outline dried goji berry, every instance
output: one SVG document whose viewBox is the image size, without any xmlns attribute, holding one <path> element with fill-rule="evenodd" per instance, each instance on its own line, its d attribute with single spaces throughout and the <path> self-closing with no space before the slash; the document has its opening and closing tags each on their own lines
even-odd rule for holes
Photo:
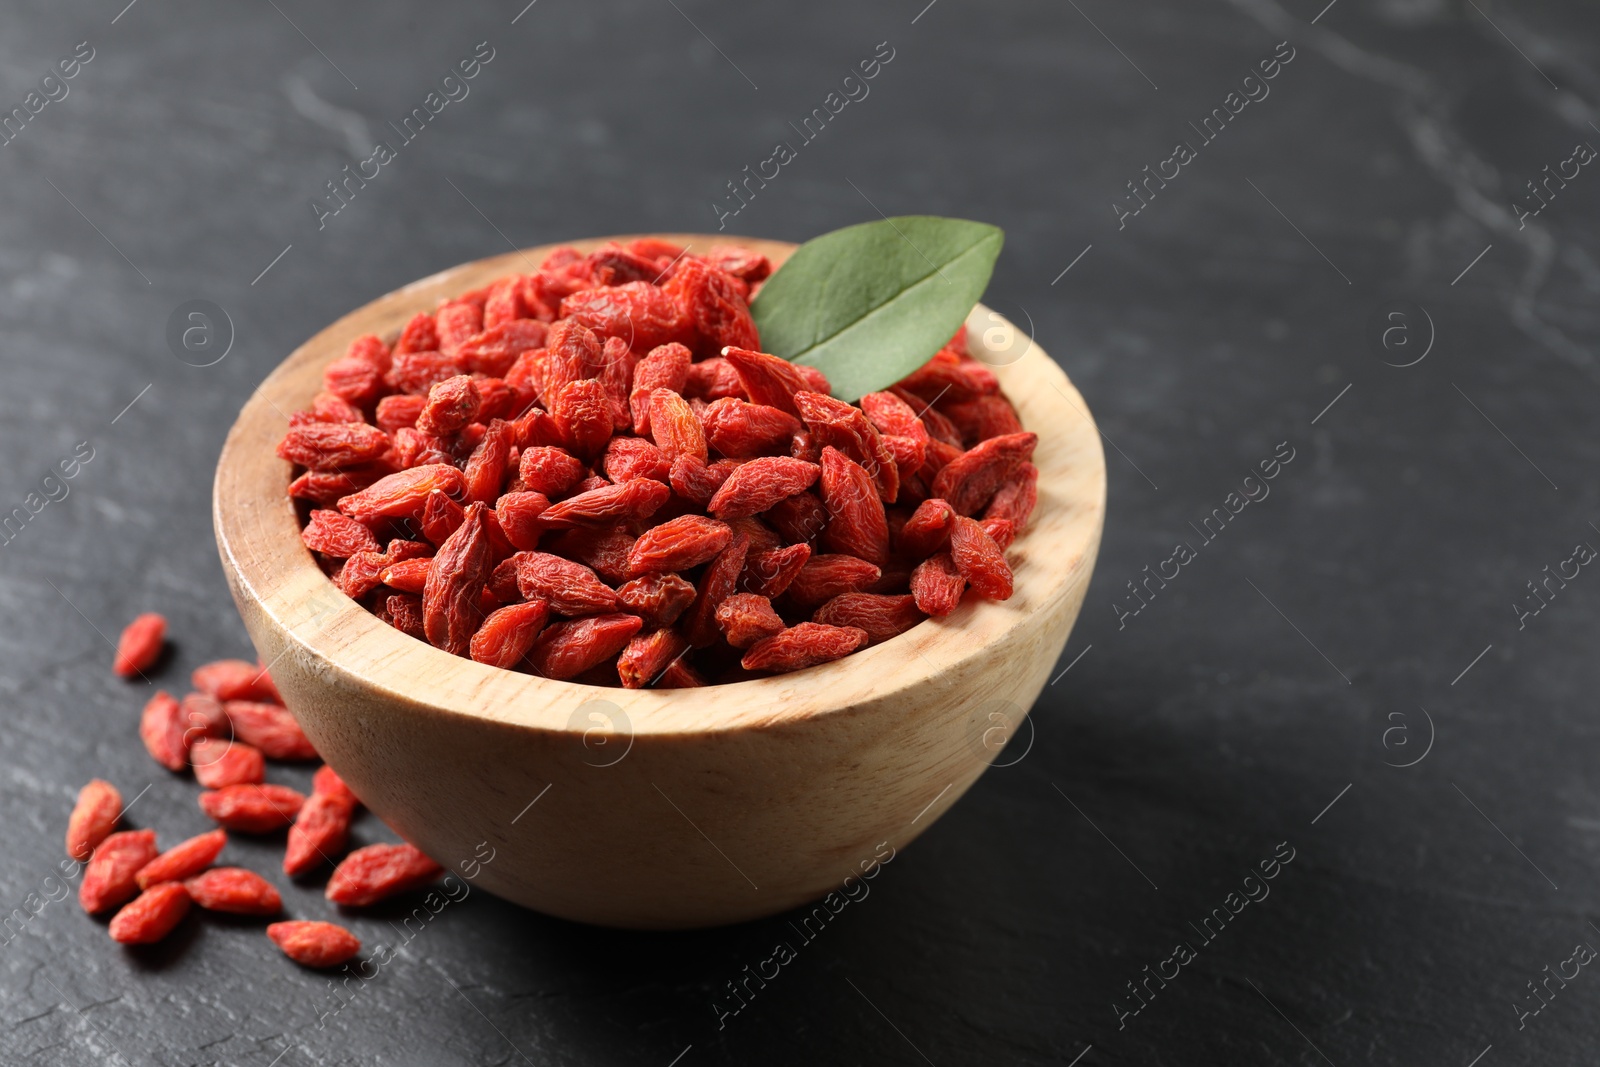
<svg viewBox="0 0 1600 1067">
<path fill-rule="evenodd" d="M 271 683 L 265 672 L 258 664 L 236 658 L 209 662 L 195 669 L 190 676 L 193 689 L 222 701 L 237 699 L 277 700 L 275 687 L 269 695 L 262 687 Z"/>
<path fill-rule="evenodd" d="M 351 471 L 328 472 L 306 471 L 291 482 L 288 490 L 290 498 L 307 501 L 318 506 L 332 506 L 345 496 L 351 495 L 369 486 L 390 471 L 369 467 Z"/>
<path fill-rule="evenodd" d="M 610 442 L 602 459 L 602 463 L 606 476 L 617 484 L 636 478 L 648 478 L 663 482 L 668 480 L 670 466 L 661 450 L 650 441 L 633 437 L 614 437 Z"/>
<path fill-rule="evenodd" d="M 259 749 L 242 741 L 213 737 L 201 737 L 190 746 L 189 757 L 198 783 L 208 789 L 219 789 L 229 785 L 259 783 L 264 781 L 265 769 L 264 757 Z"/>
<path fill-rule="evenodd" d="M 741 247 L 724 245 L 712 247 L 704 257 L 708 264 L 749 283 L 764 280 L 771 272 L 771 264 L 766 256 Z"/>
<path fill-rule="evenodd" d="M 720 519 L 726 520 L 746 517 L 765 511 L 781 500 L 810 488 L 817 480 L 821 471 L 818 465 L 785 456 L 772 456 L 753 459 L 740 464 L 709 500 L 708 509 Z"/>
<path fill-rule="evenodd" d="M 698 260 L 686 258 L 681 260 L 660 291 L 673 297 L 700 339 L 698 346 L 704 351 L 715 352 L 726 346 L 753 348 L 760 344 L 758 333 L 745 301 L 746 288 L 734 277 Z"/>
<path fill-rule="evenodd" d="M 432 563 L 430 558 L 408 560 L 397 563 L 385 570 L 381 576 L 381 583 L 400 592 L 419 593 L 423 592 Z"/>
<path fill-rule="evenodd" d="M 668 486 L 652 479 L 638 478 L 619 484 L 607 483 L 551 505 L 541 516 L 541 524 L 547 528 L 566 528 L 578 526 L 607 526 L 619 522 L 641 522 L 661 507 L 672 493 Z"/>
<path fill-rule="evenodd" d="M 538 446 L 522 450 L 519 465 L 519 475 L 525 489 L 555 497 L 564 495 L 586 475 L 587 469 L 581 461 L 560 447 Z"/>
<path fill-rule="evenodd" d="M 675 574 L 653 573 L 624 583 L 616 592 L 620 606 L 632 613 L 641 616 L 649 626 L 661 629 L 670 627 L 694 601 L 697 592 L 692 584 Z"/>
<path fill-rule="evenodd" d="M 266 929 L 267 934 L 291 960 L 304 966 L 315 968 L 331 968 L 345 963 L 360 952 L 360 941 L 346 929 L 335 924 L 316 921 L 285 921 L 271 924 Z"/>
<path fill-rule="evenodd" d="M 155 832 L 148 829 L 112 833 L 97 845 L 87 864 L 79 890 L 80 905 L 91 914 L 101 912 L 117 906 L 132 898 L 138 891 L 137 872 L 158 855 Z"/>
<path fill-rule="evenodd" d="M 1003 552 L 977 521 L 965 516 L 957 517 L 951 536 L 950 554 L 959 573 L 978 594 L 988 599 L 1007 600 L 1013 592 L 1013 576 Z"/>
<path fill-rule="evenodd" d="M 238 784 L 199 794 L 199 805 L 204 813 L 226 829 L 255 834 L 269 833 L 292 823 L 305 799 L 304 795 L 285 786 L 270 784 Z"/>
<path fill-rule="evenodd" d="M 809 622 L 804 622 L 756 642 L 743 656 L 740 664 L 747 670 L 774 672 L 788 672 L 834 661 L 868 644 L 868 634 L 863 630 L 853 627 L 841 627 Z"/>
<path fill-rule="evenodd" d="M 437 490 L 458 498 L 464 491 L 464 481 L 460 470 L 446 462 L 418 466 L 386 476 L 366 488 L 339 500 L 338 507 L 341 512 L 361 522 L 370 523 L 380 519 L 401 519 L 419 517 L 430 493 Z"/>
<path fill-rule="evenodd" d="M 136 881 L 139 888 L 144 891 L 162 882 L 181 881 L 199 874 L 213 863 L 227 843 L 226 831 L 217 829 L 188 839 L 162 853 L 145 865 L 137 872 Z"/>
<path fill-rule="evenodd" d="M 996 518 L 1009 520 L 1017 531 L 1025 528 L 1037 502 L 1038 468 L 1030 462 L 1022 462 L 995 492 L 984 512 L 984 519 Z"/>
<path fill-rule="evenodd" d="M 798 366 L 778 357 L 743 346 L 734 346 L 726 349 L 722 354 L 734 368 L 743 383 L 750 402 L 777 408 L 798 418 L 801 412 L 795 402 L 795 393 L 810 390 L 810 384 Z"/>
<path fill-rule="evenodd" d="M 471 637 L 482 620 L 479 602 L 493 564 L 485 517 L 486 505 L 475 502 L 469 506 L 463 524 L 441 546 L 432 563 L 423 595 L 422 608 L 424 633 L 430 644 L 456 655 L 467 655 Z"/>
<path fill-rule="evenodd" d="M 80 789 L 68 822 L 65 842 L 68 855 L 80 861 L 87 860 L 96 847 L 112 833 L 120 820 L 123 807 L 120 792 L 110 783 L 101 779 L 93 779 Z"/>
<path fill-rule="evenodd" d="M 502 531 L 512 546 L 518 550 L 532 550 L 537 548 L 543 528 L 538 519 L 551 504 L 543 493 L 531 491 L 509 492 L 501 497 L 495 503 L 495 512 Z"/>
<path fill-rule="evenodd" d="M 575 528 L 559 532 L 549 543 L 550 552 L 576 560 L 591 568 L 604 582 L 615 585 L 628 579 L 627 560 L 635 540 L 625 526 L 592 528 Z"/>
<path fill-rule="evenodd" d="M 988 503 L 998 489 L 1022 464 L 1030 459 L 1038 437 L 1031 431 L 991 438 L 978 444 L 940 469 L 931 486 L 934 495 L 947 499 L 958 514 L 970 516 Z"/>
<path fill-rule="evenodd" d="M 439 346 L 438 336 L 433 316 L 426 312 L 416 314 L 403 329 L 393 349 L 394 356 L 409 352 L 437 350 Z"/>
<path fill-rule="evenodd" d="M 686 381 L 683 396 L 708 403 L 721 399 L 748 399 L 739 374 L 728 361 L 720 357 L 712 357 L 691 365 Z"/>
<path fill-rule="evenodd" d="M 716 610 L 715 619 L 730 645 L 737 649 L 746 649 L 758 641 L 782 631 L 786 626 L 766 597 L 748 593 L 736 593 L 726 598 Z"/>
<path fill-rule="evenodd" d="M 550 615 L 549 604 L 542 599 L 503 606 L 489 614 L 472 638 L 469 650 L 471 658 L 480 663 L 503 668 L 513 668 L 527 654 Z"/>
<path fill-rule="evenodd" d="M 391 368 L 385 374 L 386 384 L 402 393 L 425 396 L 434 385 L 463 373 L 466 367 L 457 359 L 435 349 L 403 353 L 396 352 Z"/>
<path fill-rule="evenodd" d="M 122 908 L 111 920 L 108 931 L 112 939 L 122 944 L 146 944 L 158 942 L 170 934 L 188 913 L 192 901 L 182 883 L 166 882 L 153 887 Z"/>
<path fill-rule="evenodd" d="M 795 394 L 795 402 L 801 416 L 817 443 L 824 448 L 833 447 L 864 469 L 870 476 L 878 494 L 884 502 L 891 503 L 897 499 L 899 484 L 898 467 L 893 453 L 862 410 L 831 397 L 804 390 Z"/>
<path fill-rule="evenodd" d="M 809 542 L 821 534 L 829 522 L 829 511 L 815 492 L 806 491 L 782 500 L 763 513 L 763 519 L 787 540 L 792 543 Z"/>
<path fill-rule="evenodd" d="M 314 421 L 332 423 L 365 422 L 365 416 L 361 409 L 337 394 L 325 390 L 314 396 L 309 412 Z"/>
<path fill-rule="evenodd" d="M 729 458 L 746 459 L 786 452 L 794 435 L 802 431 L 803 425 L 799 419 L 776 407 L 750 403 L 733 396 L 726 396 L 711 403 L 700 418 L 709 446 Z"/>
<path fill-rule="evenodd" d="M 422 598 L 415 594 L 396 593 L 386 598 L 382 618 L 395 628 L 416 639 L 426 641 L 423 615 Z"/>
<path fill-rule="evenodd" d="M 750 552 L 740 579 L 740 584 L 746 591 L 770 598 L 776 598 L 785 592 L 799 575 L 811 557 L 812 551 L 808 544 L 801 543 L 763 552 Z"/>
<path fill-rule="evenodd" d="M 635 367 L 629 401 L 633 422 L 633 432 L 642 438 L 650 433 L 649 412 L 651 397 L 655 389 L 663 388 L 681 395 L 685 391 L 688 373 L 692 362 L 692 355 L 686 347 L 677 343 L 669 343 L 652 349 Z"/>
<path fill-rule="evenodd" d="M 941 403 L 941 409 L 959 429 L 964 443 L 970 445 L 998 436 L 1023 432 L 1023 427 L 1014 409 L 1008 400 L 998 395 L 985 395 L 966 400 Z"/>
<path fill-rule="evenodd" d="M 925 560 L 914 569 L 910 582 L 910 589 L 918 608 L 929 616 L 942 617 L 951 613 L 958 606 L 967 581 L 957 569 L 949 551 L 941 551 Z"/>
<path fill-rule="evenodd" d="M 887 595 L 859 592 L 839 594 L 817 609 L 813 616 L 813 621 L 835 626 L 855 627 L 867 632 L 870 644 L 876 644 L 909 630 L 925 617 L 917 607 L 913 595 Z"/>
<path fill-rule="evenodd" d="M 346 800 L 354 807 L 360 803 L 356 795 L 331 766 L 325 764 L 314 773 L 312 787 L 313 795 L 326 794 Z"/>
<path fill-rule="evenodd" d="M 580 563 L 544 552 L 529 552 L 520 560 L 517 569 L 517 583 L 522 595 L 530 600 L 543 599 L 549 603 L 551 611 L 560 615 L 575 616 L 613 612 L 618 605 L 616 593 L 598 579 L 592 570 Z"/>
<path fill-rule="evenodd" d="M 163 616 L 156 613 L 145 613 L 138 616 L 124 628 L 119 637 L 113 664 L 114 672 L 123 677 L 134 677 L 154 665 L 162 652 L 167 624 Z"/>
<path fill-rule="evenodd" d="M 699 583 L 696 600 L 687 613 L 686 635 L 695 648 L 705 648 L 715 643 L 721 636 L 715 621 L 715 611 L 729 595 L 733 594 L 747 557 L 750 541 L 749 535 L 741 531 L 736 533 L 729 544 L 706 568 Z"/>
<path fill-rule="evenodd" d="M 291 428 L 277 447 L 279 457 L 312 470 L 334 470 L 369 463 L 380 458 L 393 445 L 390 436 L 378 428 L 362 423 L 346 423 L 340 424 L 312 423 Z"/>
<path fill-rule="evenodd" d="M 326 886 L 325 897 L 334 903 L 349 906 L 368 906 L 398 893 L 417 888 L 433 881 L 443 873 L 443 868 L 409 843 L 369 845 L 351 852 L 335 869 Z"/>
<path fill-rule="evenodd" d="M 724 482 L 739 465 L 739 460 L 719 460 L 708 465 L 692 454 L 682 454 L 674 461 L 669 476 L 672 489 L 678 496 L 701 507 L 705 507 Z"/>
<path fill-rule="evenodd" d="M 211 869 L 185 880 L 183 884 L 193 902 L 206 910 L 225 913 L 255 916 L 274 915 L 281 911 L 282 903 L 278 890 L 258 874 L 242 868 L 223 867 Z"/>
<path fill-rule="evenodd" d="M 548 329 L 545 323 L 529 318 L 517 318 L 492 324 L 488 323 L 489 309 L 486 305 L 485 313 L 486 329 L 463 344 L 457 354 L 466 371 L 497 377 L 505 375 L 520 353 L 545 346 Z"/>
<path fill-rule="evenodd" d="M 435 322 L 438 333 L 441 351 L 448 355 L 456 355 L 468 340 L 482 331 L 482 306 L 464 302 L 452 302 L 441 306 L 435 313 Z"/>
<path fill-rule="evenodd" d="M 669 628 L 634 635 L 618 657 L 617 666 L 620 679 L 626 688 L 640 689 L 651 685 L 665 670 L 691 647 L 686 639 L 676 631 Z"/>
<path fill-rule="evenodd" d="M 513 444 L 513 432 L 509 423 L 497 418 L 488 423 L 483 438 L 471 454 L 464 467 L 465 496 L 468 500 L 491 504 L 498 498 Z"/>
<path fill-rule="evenodd" d="M 788 587 L 788 596 L 797 604 L 808 607 L 820 604 L 843 593 L 859 591 L 875 583 L 881 576 L 881 567 L 849 554 L 820 554 L 811 556 L 801 568 Z"/>
<path fill-rule="evenodd" d="M 899 531 L 898 549 L 906 555 L 919 560 L 925 558 L 947 546 L 956 515 L 954 510 L 945 499 L 929 498 L 921 503 Z"/>
<path fill-rule="evenodd" d="M 236 737 L 259 749 L 266 757 L 279 760 L 305 760 L 318 758 L 315 750 L 291 713 L 282 706 L 265 702 L 241 701 L 224 701 L 224 708 Z"/>
<path fill-rule="evenodd" d="M 664 457 L 671 465 L 679 456 L 688 455 L 704 464 L 709 460 L 704 432 L 698 419 L 686 400 L 677 393 L 667 389 L 655 389 L 650 400 L 650 433 L 655 443 L 662 451 Z"/>
<path fill-rule="evenodd" d="M 704 678 L 684 661 L 682 657 L 671 662 L 653 683 L 653 688 L 664 689 L 702 687 L 707 684 Z"/>
<path fill-rule="evenodd" d="M 547 678 L 562 680 L 570 679 L 615 657 L 642 626 L 642 618 L 625 614 L 606 614 L 568 620 L 552 624 L 539 635 L 530 654 L 530 660 L 537 673 Z"/>
<path fill-rule="evenodd" d="M 569 383 L 556 391 L 550 402 L 549 410 L 557 425 L 564 444 L 578 456 L 592 459 L 603 451 L 613 432 L 613 418 L 604 385 L 598 379 L 584 379 Z"/>
<path fill-rule="evenodd" d="M 698 515 L 684 515 L 649 529 L 634 542 L 628 557 L 628 575 L 633 578 L 654 572 L 668 572 L 685 570 L 708 561 L 727 547 L 734 534 L 726 523 Z"/>
<path fill-rule="evenodd" d="M 868 473 L 858 464 L 833 447 L 824 447 L 821 459 L 821 481 L 822 497 L 831 517 L 824 537 L 830 547 L 880 565 L 887 561 L 889 554 L 887 519 L 883 504 Z"/>
<path fill-rule="evenodd" d="M 152 757 L 169 770 L 182 771 L 188 763 L 184 723 L 179 702 L 165 691 L 158 691 L 149 699 L 143 710 L 139 731 L 142 742 Z"/>
<path fill-rule="evenodd" d="M 1003 553 L 1015 541 L 1016 531 L 1015 525 L 1011 520 L 1003 518 L 984 518 L 979 524 Z"/>
<path fill-rule="evenodd" d="M 301 531 L 302 540 L 308 548 L 332 558 L 343 559 L 363 551 L 379 551 L 379 543 L 369 527 L 335 510 L 327 509 L 312 509 L 308 523 Z"/>
<path fill-rule="evenodd" d="M 664 290 L 644 281 L 633 281 L 625 284 L 591 289 L 576 293 L 562 300 L 560 308 L 561 319 L 585 326 L 602 336 L 623 338 L 634 348 L 645 350 L 682 338 L 689 317 Z"/>
</svg>

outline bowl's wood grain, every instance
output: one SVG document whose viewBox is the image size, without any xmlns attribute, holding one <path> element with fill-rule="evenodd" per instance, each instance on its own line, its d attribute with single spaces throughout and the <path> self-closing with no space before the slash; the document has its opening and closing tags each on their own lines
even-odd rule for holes
<svg viewBox="0 0 1600 1067">
<path fill-rule="evenodd" d="M 480 841 L 496 850 L 475 883 L 510 900 L 559 916 L 616 926 L 669 928 L 739 921 L 792 908 L 837 887 L 884 843 L 902 847 L 953 805 L 996 755 L 994 745 L 1035 701 L 1080 609 L 1098 548 L 1105 505 L 1105 472 L 1099 436 L 1082 397 L 1038 346 L 996 372 L 1028 428 L 1038 432 L 1039 507 L 1011 552 L 1017 593 L 1004 604 L 968 599 L 955 613 L 830 665 L 784 676 L 693 690 L 631 691 L 544 680 L 456 658 L 391 629 L 334 589 L 302 545 L 286 488 L 290 467 L 273 454 L 291 412 L 305 406 L 320 386 L 321 369 L 361 333 L 393 336 L 412 314 L 505 274 L 533 269 L 549 249 L 537 248 L 458 266 L 380 298 L 321 331 L 280 365 L 245 406 L 223 449 L 215 482 L 214 521 L 225 571 L 253 642 L 309 736 L 376 814 L 448 867 L 470 861 Z M 666 234 L 681 244 L 743 243 L 781 262 L 794 246 L 756 240 Z M 969 322 L 975 331 L 995 324 L 981 305 Z"/>
</svg>

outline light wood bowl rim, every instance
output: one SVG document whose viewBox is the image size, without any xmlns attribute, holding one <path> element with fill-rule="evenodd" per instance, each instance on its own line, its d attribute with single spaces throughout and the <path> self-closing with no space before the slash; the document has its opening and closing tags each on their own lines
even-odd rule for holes
<svg viewBox="0 0 1600 1067">
<path fill-rule="evenodd" d="M 218 461 L 213 516 L 220 554 L 239 594 L 252 600 L 280 631 L 286 649 L 323 662 L 344 678 L 397 700 L 480 721 L 553 733 L 584 734 L 591 722 L 573 711 L 595 700 L 621 708 L 632 735 L 695 737 L 727 731 L 782 728 L 829 715 L 847 715 L 858 705 L 914 690 L 949 671 L 975 670 L 1021 619 L 1014 602 L 981 601 L 971 596 L 946 620 L 926 620 L 906 633 L 833 663 L 790 674 L 686 690 L 633 690 L 557 681 L 495 668 L 446 653 L 393 629 L 336 589 L 300 541 L 298 520 L 286 490 L 291 466 L 271 452 L 287 426 L 287 413 L 308 405 L 324 365 L 341 355 L 352 338 L 368 332 L 391 338 L 411 315 L 508 273 L 532 271 L 556 243 L 464 263 L 403 286 L 339 318 L 292 352 L 253 393 L 230 431 Z M 1022 358 L 994 368 L 1028 428 L 1039 435 L 1040 509 L 1012 552 L 1027 549 L 1016 578 L 1036 610 L 1044 611 L 1090 577 L 1103 523 L 1107 482 L 1098 429 L 1081 395 L 1044 350 L 1031 340 Z M 562 241 L 582 251 L 647 235 L 698 248 L 732 243 L 760 251 L 779 263 L 795 246 L 785 242 L 702 234 L 651 234 Z M 1040 544 L 1042 512 L 1064 506 L 1075 512 L 1061 542 Z M 1090 475 L 1049 461 L 1058 454 L 1093 457 Z M 969 318 L 969 328 L 993 327 L 1001 318 L 980 303 Z M 1055 388 L 1015 391 L 1022 379 L 1042 379 Z M 1072 481 L 1089 489 L 1066 501 L 1059 490 Z M 307 596 L 322 597 L 323 612 L 304 611 Z"/>
</svg>

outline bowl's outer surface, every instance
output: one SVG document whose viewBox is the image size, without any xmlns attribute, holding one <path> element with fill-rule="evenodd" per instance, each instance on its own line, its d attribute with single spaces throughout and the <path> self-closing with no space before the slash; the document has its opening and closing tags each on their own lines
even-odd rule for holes
<svg viewBox="0 0 1600 1067">
<path fill-rule="evenodd" d="M 532 271 L 549 249 L 539 248 L 462 265 L 380 298 L 321 331 L 280 365 L 245 406 L 223 449 L 215 484 L 214 521 L 225 572 L 251 637 L 291 708 L 316 746 L 380 818 L 448 867 L 475 872 L 478 887 L 557 917 L 623 927 L 682 928 L 741 921 L 785 910 L 824 895 L 889 848 L 901 847 L 939 818 L 990 764 L 1041 691 L 1081 606 L 1098 548 L 1105 506 L 1105 470 L 1097 427 L 1065 374 L 1036 345 L 996 372 L 1026 426 L 1038 433 L 1039 503 L 1029 528 L 1010 551 L 1017 592 L 1005 603 L 968 600 L 953 614 L 832 664 L 784 676 L 700 689 L 645 691 L 591 687 L 494 669 L 436 650 L 391 628 L 336 590 L 303 547 L 286 489 L 290 466 L 273 454 L 291 412 L 306 406 L 320 386 L 322 368 L 364 332 L 392 337 L 413 313 L 508 273 Z M 751 239 L 666 235 L 696 248 L 736 242 L 781 261 L 794 246 Z M 1003 322 L 980 305 L 968 323 L 975 334 Z M 604 241 L 572 242 L 585 251 Z"/>
</svg>

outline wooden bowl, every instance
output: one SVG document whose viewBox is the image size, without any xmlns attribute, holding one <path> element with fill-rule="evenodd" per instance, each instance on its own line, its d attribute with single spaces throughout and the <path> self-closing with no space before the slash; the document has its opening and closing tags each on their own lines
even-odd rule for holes
<svg viewBox="0 0 1600 1067">
<path fill-rule="evenodd" d="M 537 248 L 457 266 L 373 301 L 318 333 L 277 368 L 246 404 L 223 447 L 214 488 L 214 523 L 224 570 L 248 631 L 289 706 L 317 748 L 382 820 L 447 867 L 476 873 L 476 886 L 544 913 L 608 926 L 666 929 L 732 923 L 780 912 L 820 897 L 925 830 L 970 787 L 1021 723 L 1061 653 L 1089 582 L 1101 535 L 1106 487 L 1100 436 L 1080 395 L 1042 350 L 1024 340 L 1022 357 L 994 369 L 1028 429 L 1038 432 L 1039 503 L 1029 528 L 1010 551 L 1017 591 L 1006 603 L 968 599 L 952 614 L 837 662 L 787 675 L 698 689 L 628 690 L 554 681 L 486 666 L 447 654 L 389 627 L 337 590 L 303 547 L 287 488 L 291 468 L 273 454 L 291 413 L 309 404 L 324 370 L 361 333 L 392 337 L 413 314 L 508 273 L 532 271 L 550 249 Z M 794 245 L 705 235 L 666 235 L 682 245 L 744 244 L 782 262 Z M 1004 322 L 980 305 L 968 322 L 976 337 Z M 574 243 L 584 251 L 605 243 L 599 239 Z"/>
</svg>

